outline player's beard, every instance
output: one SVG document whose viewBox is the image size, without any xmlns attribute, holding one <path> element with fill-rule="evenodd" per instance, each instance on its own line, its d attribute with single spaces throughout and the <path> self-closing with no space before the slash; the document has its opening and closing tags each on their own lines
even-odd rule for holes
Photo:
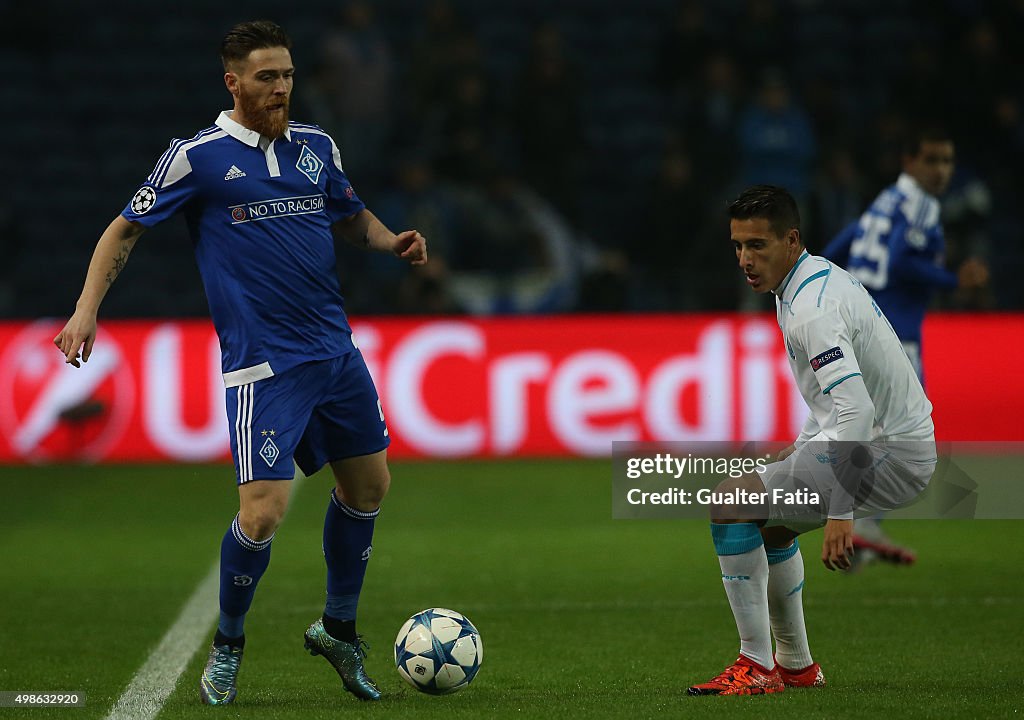
<svg viewBox="0 0 1024 720">
<path fill-rule="evenodd" d="M 288 127 L 289 117 L 289 98 L 273 98 L 270 104 L 284 103 L 279 109 L 268 107 L 268 104 L 262 103 L 254 97 L 242 92 L 239 96 L 239 104 L 243 114 L 251 125 L 251 129 L 268 138 L 275 139 L 283 136 Z"/>
</svg>

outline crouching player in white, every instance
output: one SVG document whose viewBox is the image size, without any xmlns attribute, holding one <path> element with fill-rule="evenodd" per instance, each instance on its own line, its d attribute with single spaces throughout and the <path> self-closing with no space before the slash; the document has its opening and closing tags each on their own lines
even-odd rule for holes
<svg viewBox="0 0 1024 720">
<path fill-rule="evenodd" d="M 828 569 L 848 569 L 853 548 L 853 518 L 913 502 L 929 482 L 936 463 L 932 408 L 895 332 L 868 293 L 853 276 L 823 258 L 811 255 L 802 247 L 797 206 L 789 192 L 774 186 L 756 186 L 745 191 L 729 206 L 731 237 L 741 269 L 754 292 L 775 294 L 779 322 L 795 379 L 811 412 L 798 439 L 761 473 L 730 483 L 730 487 L 758 493 L 803 490 L 813 506 L 791 508 L 772 502 L 747 513 L 715 513 L 711 528 L 726 591 L 740 635 L 740 655 L 736 662 L 710 681 L 688 688 L 691 695 L 743 695 L 782 692 L 786 687 L 824 686 L 824 675 L 809 651 L 802 606 L 804 571 L 797 536 L 804 531 L 825 525 L 821 559 Z"/>
</svg>

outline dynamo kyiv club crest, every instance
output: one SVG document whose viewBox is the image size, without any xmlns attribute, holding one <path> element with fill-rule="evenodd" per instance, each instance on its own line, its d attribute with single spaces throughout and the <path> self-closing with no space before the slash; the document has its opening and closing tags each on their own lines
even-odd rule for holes
<svg viewBox="0 0 1024 720">
<path fill-rule="evenodd" d="M 319 177 L 324 165 L 320 159 L 307 145 L 303 145 L 296 166 L 297 169 L 308 177 L 313 184 L 317 184 Z"/>
<path fill-rule="evenodd" d="M 271 438 L 267 438 L 259 453 L 269 467 L 273 467 L 276 460 L 279 456 L 280 452 L 276 445 Z"/>
</svg>

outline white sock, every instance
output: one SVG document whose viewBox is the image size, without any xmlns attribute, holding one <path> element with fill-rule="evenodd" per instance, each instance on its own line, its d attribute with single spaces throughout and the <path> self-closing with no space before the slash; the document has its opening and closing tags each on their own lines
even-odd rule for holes
<svg viewBox="0 0 1024 720">
<path fill-rule="evenodd" d="M 720 555 L 719 559 L 725 588 L 741 639 L 740 653 L 749 659 L 770 670 L 774 667 L 768 607 L 767 592 L 769 573 L 765 548 L 761 545 L 745 553 L 734 555 Z"/>
<path fill-rule="evenodd" d="M 804 564 L 798 547 L 795 554 L 786 560 L 768 566 L 768 574 L 767 593 L 771 627 L 776 643 L 776 659 L 781 666 L 791 670 L 800 670 L 813 663 L 808 643 L 802 604 L 802 593 L 804 582 Z"/>
</svg>

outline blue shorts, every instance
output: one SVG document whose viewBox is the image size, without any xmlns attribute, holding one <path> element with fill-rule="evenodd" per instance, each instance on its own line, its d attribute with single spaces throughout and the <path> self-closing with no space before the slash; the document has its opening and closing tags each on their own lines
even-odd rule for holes
<svg viewBox="0 0 1024 720">
<path fill-rule="evenodd" d="M 231 448 L 238 484 L 260 479 L 291 479 L 294 475 L 293 459 L 305 475 L 311 475 L 331 461 L 379 452 L 389 446 L 390 439 L 377 393 L 361 353 L 357 351 L 329 360 L 307 362 L 273 377 L 226 389 L 226 402 Z"/>
</svg>

